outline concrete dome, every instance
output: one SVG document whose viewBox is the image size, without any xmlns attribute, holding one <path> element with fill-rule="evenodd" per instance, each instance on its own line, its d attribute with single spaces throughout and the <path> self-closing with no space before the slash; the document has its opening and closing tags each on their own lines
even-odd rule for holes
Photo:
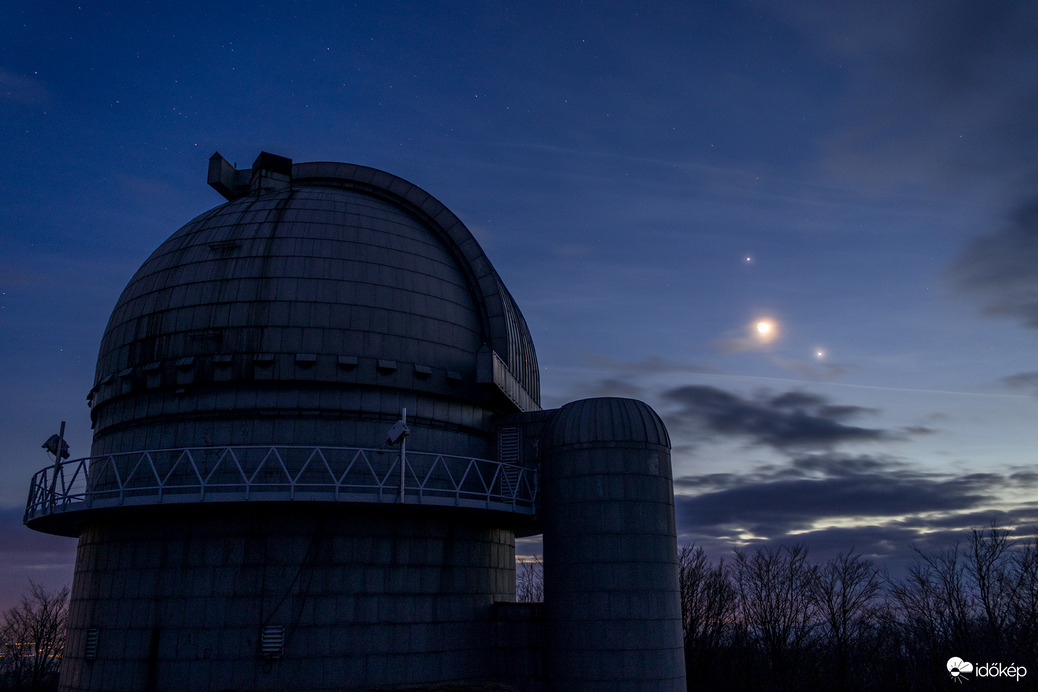
<svg viewBox="0 0 1038 692">
<path fill-rule="evenodd" d="M 419 405 L 414 414 L 436 420 L 438 425 L 488 429 L 472 406 L 487 414 L 539 409 L 539 377 L 533 343 L 523 317 L 471 233 L 449 210 L 423 190 L 391 174 L 360 166 L 334 163 L 292 164 L 290 160 L 263 153 L 250 170 L 237 171 L 217 154 L 210 162 L 210 183 L 230 201 L 192 220 L 163 243 L 132 278 L 115 307 L 102 340 L 91 399 L 96 453 L 135 448 L 241 442 L 231 431 L 216 431 L 204 439 L 169 438 L 137 439 L 108 444 L 105 438 L 133 423 L 138 430 L 148 419 L 173 415 L 183 419 L 241 417 L 247 410 L 280 418 L 294 410 L 306 417 L 365 415 L 395 407 L 344 402 L 335 392 L 410 392 L 436 399 L 438 411 Z M 468 404 L 450 412 L 450 401 Z M 293 393 L 278 395 L 280 384 Z M 253 427 L 247 439 L 258 441 Z"/>
<path fill-rule="evenodd" d="M 593 398 L 568 403 L 555 413 L 545 434 L 545 444 L 551 448 L 581 447 L 599 445 L 604 443 L 614 445 L 653 445 L 670 449 L 670 439 L 665 426 L 656 412 L 644 402 L 623 398 Z"/>
</svg>

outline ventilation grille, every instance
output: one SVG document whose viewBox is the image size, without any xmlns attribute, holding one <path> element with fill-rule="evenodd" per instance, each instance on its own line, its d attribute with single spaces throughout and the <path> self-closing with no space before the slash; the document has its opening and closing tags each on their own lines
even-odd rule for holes
<svg viewBox="0 0 1038 692">
<path fill-rule="evenodd" d="M 88 629 L 86 635 L 85 651 L 84 658 L 89 661 L 95 660 L 97 656 L 98 638 L 99 629 L 95 627 L 93 627 Z"/>
<path fill-rule="evenodd" d="M 268 625 L 263 628 L 261 636 L 261 653 L 263 658 L 268 659 L 281 659 L 284 645 L 284 626 L 272 626 Z"/>
<path fill-rule="evenodd" d="M 520 429 L 516 426 L 507 426 L 499 428 L 498 435 L 498 448 L 499 460 L 503 463 L 516 464 L 520 464 Z"/>
</svg>

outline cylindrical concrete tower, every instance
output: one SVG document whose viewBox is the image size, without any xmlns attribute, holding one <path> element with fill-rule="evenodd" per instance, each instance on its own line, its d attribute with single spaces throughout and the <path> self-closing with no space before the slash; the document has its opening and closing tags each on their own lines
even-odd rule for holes
<svg viewBox="0 0 1038 692">
<path fill-rule="evenodd" d="M 660 418 L 645 404 L 636 400 L 604 398 L 573 402 L 560 408 L 548 424 L 542 439 L 545 603 L 546 613 L 546 660 L 548 689 L 554 692 L 680 692 L 685 685 L 669 436 Z"/>
<path fill-rule="evenodd" d="M 514 599 L 514 535 L 533 520 L 538 483 L 534 470 L 498 461 L 492 416 L 540 409 L 537 364 L 527 324 L 466 226 L 428 193 L 388 173 L 348 164 L 307 163 L 261 154 L 251 170 L 237 171 L 217 154 L 210 162 L 209 182 L 230 201 L 188 223 L 160 246 L 136 273 L 118 301 L 102 340 L 91 404 L 95 432 L 91 457 L 36 474 L 25 520 L 33 529 L 80 537 L 61 684 L 62 690 L 338 690 L 493 678 L 489 646 L 492 604 Z"/>
</svg>

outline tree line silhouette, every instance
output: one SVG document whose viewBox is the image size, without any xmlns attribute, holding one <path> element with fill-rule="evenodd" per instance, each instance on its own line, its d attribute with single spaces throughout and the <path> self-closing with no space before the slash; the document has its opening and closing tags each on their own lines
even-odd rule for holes
<svg viewBox="0 0 1038 692">
<path fill-rule="evenodd" d="M 0 620 L 0 690 L 25 690 L 40 692 L 57 689 L 58 675 L 66 636 L 69 596 L 68 586 L 52 593 L 40 585 L 30 581 L 30 590 L 21 597 L 20 604 L 6 611 Z"/>
<path fill-rule="evenodd" d="M 678 552 L 688 690 L 771 690 L 782 692 L 901 690 L 947 690 L 956 682 L 980 682 L 973 690 L 1038 690 L 1038 548 L 1033 537 L 1013 538 L 1011 532 L 994 525 L 986 529 L 973 529 L 950 548 L 929 552 L 915 549 L 915 558 L 901 576 L 891 576 L 855 550 L 820 563 L 812 562 L 802 544 L 735 550 L 731 558 L 712 563 L 701 546 L 687 545 Z M 948 667 L 953 656 L 973 664 L 973 670 L 955 668 L 956 677 Z M 995 662 L 1002 667 L 980 667 Z"/>
</svg>

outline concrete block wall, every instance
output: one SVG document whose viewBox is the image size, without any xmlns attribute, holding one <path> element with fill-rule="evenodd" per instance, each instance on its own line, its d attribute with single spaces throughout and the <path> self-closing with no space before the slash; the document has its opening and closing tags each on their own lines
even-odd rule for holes
<svg viewBox="0 0 1038 692">
<path fill-rule="evenodd" d="M 523 692 L 545 692 L 545 627 L 543 603 L 525 603 L 499 602 L 494 604 L 493 614 L 492 637 L 497 672 L 495 677 L 499 681 Z"/>
<path fill-rule="evenodd" d="M 242 504 L 228 509 L 201 507 L 137 517 L 121 513 L 116 520 L 99 520 L 83 528 L 78 549 L 62 688 L 69 690 L 251 690 L 274 689 L 339 690 L 390 685 L 482 681 L 493 678 L 492 609 L 494 601 L 514 599 L 514 537 L 511 531 L 478 524 L 465 515 L 359 512 L 338 506 L 284 507 Z M 284 650 L 281 659 L 263 659 L 259 639 L 265 625 L 284 626 Z M 87 632 L 97 628 L 97 659 L 85 659 Z"/>
</svg>

